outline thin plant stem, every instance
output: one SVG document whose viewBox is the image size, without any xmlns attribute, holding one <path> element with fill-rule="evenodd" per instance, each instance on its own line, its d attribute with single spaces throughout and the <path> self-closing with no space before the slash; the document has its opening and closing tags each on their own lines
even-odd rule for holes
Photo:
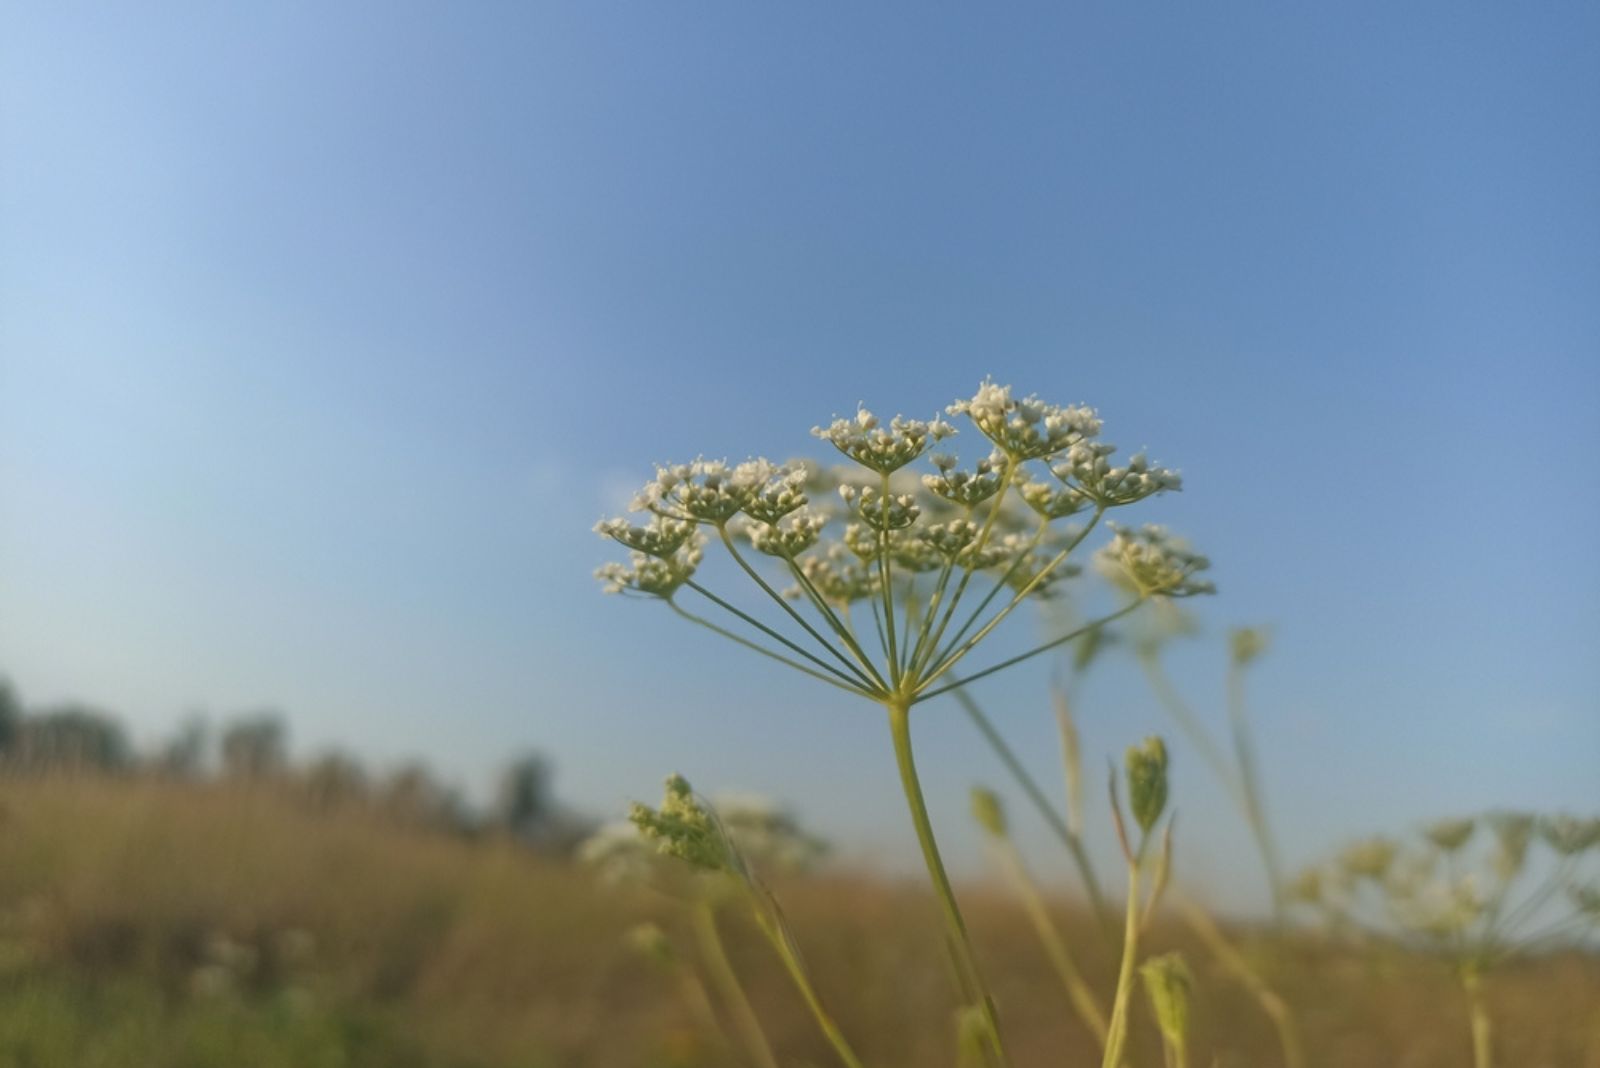
<svg viewBox="0 0 1600 1068">
<path fill-rule="evenodd" d="M 716 921 L 714 910 L 709 901 L 699 900 L 691 911 L 692 925 L 710 974 L 730 1012 L 747 1051 L 758 1068 L 777 1068 L 777 1063 L 763 1029 L 726 954 Z"/>
<path fill-rule="evenodd" d="M 775 591 L 745 559 L 739 552 L 728 532 L 726 524 L 717 526 L 719 537 L 730 555 L 748 576 L 816 641 L 852 670 L 856 670 L 848 658 L 822 636 L 788 601 Z M 863 666 L 876 677 L 876 673 L 868 660 Z"/>
<path fill-rule="evenodd" d="M 1120 1068 L 1126 1046 L 1129 1006 L 1139 945 L 1140 923 L 1139 891 L 1140 875 L 1140 857 L 1131 857 L 1128 866 L 1128 883 L 1123 947 L 1111 1017 L 1102 1062 L 1102 1068 Z"/>
<path fill-rule="evenodd" d="M 790 941 L 772 919 L 767 917 L 759 907 L 756 911 L 758 925 L 777 953 L 819 1027 L 847 1068 L 864 1068 L 863 1064 L 821 1001 L 803 964 Z"/>
<path fill-rule="evenodd" d="M 1021 553 L 1006 574 L 985 599 L 934 661 L 942 667 L 951 666 L 974 648 L 1043 582 L 1083 541 L 1098 523 L 1104 511 L 1103 507 L 1097 509 L 1091 521 L 1021 588 L 1015 592 L 1010 602 L 993 617 L 970 639 L 953 654 L 951 650 L 956 648 L 966 630 L 978 619 L 993 597 L 1004 585 L 1022 558 Z"/>
<path fill-rule="evenodd" d="M 861 646 L 850 618 L 848 604 L 841 607 L 842 616 L 834 611 L 812 581 L 792 558 L 785 558 L 791 572 L 802 592 L 813 605 L 828 625 L 844 643 L 853 656 L 870 674 L 875 685 L 880 688 L 886 688 L 882 677 L 869 657 Z"/>
<path fill-rule="evenodd" d="M 919 689 L 914 699 L 919 702 L 956 689 L 1056 648 L 1127 615 L 1144 602 L 1145 598 L 1140 597 L 1107 616 L 1070 632 L 1024 653 L 1013 657 L 966 677 L 961 681 L 925 692 Z M 920 685 L 925 687 L 950 668 L 948 662 Z"/>
<path fill-rule="evenodd" d="M 997 755 L 1050 828 L 1068 850 L 1077 868 L 1098 923 L 1104 933 L 1109 923 L 1107 906 L 1087 852 L 1080 838 L 1067 824 L 973 697 L 967 690 L 955 690 L 954 697 Z"/>
<path fill-rule="evenodd" d="M 738 644 L 784 664 L 819 680 L 861 696 L 872 696 L 871 692 L 860 687 L 850 679 L 825 664 L 820 665 L 830 674 L 823 674 L 762 646 L 684 609 L 669 599 L 668 604 L 676 614 Z"/>
<path fill-rule="evenodd" d="M 1075 1010 L 1104 1049 L 1108 1037 L 1108 1026 L 1104 1011 L 1083 978 L 1047 909 L 1038 889 L 1025 867 L 1017 848 L 1008 838 L 999 845 L 1001 861 L 1021 900 L 1038 937 L 1060 979 Z"/>
<path fill-rule="evenodd" d="M 1468 1003 L 1474 1068 L 1492 1068 L 1492 1024 L 1484 992 L 1481 973 L 1476 967 L 1470 965 L 1462 969 L 1461 979 Z"/>
<path fill-rule="evenodd" d="M 892 565 L 890 560 L 888 523 L 890 483 L 888 473 L 883 473 L 881 481 L 883 526 L 879 532 L 879 565 L 881 577 L 881 596 L 884 614 L 883 627 L 886 637 L 886 654 L 891 687 L 898 689 L 902 671 L 897 647 L 896 623 L 892 582 Z"/>
<path fill-rule="evenodd" d="M 995 1060 L 1008 1068 L 1012 1062 L 1005 1050 L 997 1010 L 983 978 L 958 904 L 940 855 L 916 770 L 912 748 L 909 719 L 911 702 L 903 697 L 885 701 L 903 789 L 930 879 L 940 905 L 957 971 L 961 978 L 964 995 L 976 1004 L 984 1019 Z"/>
<path fill-rule="evenodd" d="M 977 537 L 967 551 L 975 558 L 985 546 L 1000 513 L 1003 502 L 1018 469 L 1019 465 L 1015 459 L 1009 458 L 999 488 L 995 495 L 987 518 Z M 963 573 L 954 593 L 946 605 L 941 621 L 931 635 L 925 651 L 930 651 L 939 647 L 948 626 L 974 572 L 972 568 L 963 568 Z M 918 666 L 918 673 L 929 661 L 929 657 L 925 654 Z"/>
<path fill-rule="evenodd" d="M 1222 966 L 1250 991 L 1263 1011 L 1271 1020 L 1278 1035 L 1286 1068 L 1305 1068 L 1306 1060 L 1296 1021 L 1287 1003 L 1272 989 L 1238 949 L 1230 943 L 1212 918 L 1197 906 L 1186 902 L 1181 905 L 1181 911 L 1189 927 L 1207 947 Z"/>
<path fill-rule="evenodd" d="M 1246 714 L 1242 665 L 1236 661 L 1230 666 L 1228 682 L 1229 718 L 1246 815 L 1266 869 L 1272 898 L 1275 922 L 1281 928 L 1286 921 L 1286 899 L 1280 858 L 1267 821 L 1266 810 Z"/>
</svg>

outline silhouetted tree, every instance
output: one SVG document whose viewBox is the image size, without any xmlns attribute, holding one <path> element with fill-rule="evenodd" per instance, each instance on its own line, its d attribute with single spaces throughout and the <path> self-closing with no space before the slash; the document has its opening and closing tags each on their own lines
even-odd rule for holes
<svg viewBox="0 0 1600 1068">
<path fill-rule="evenodd" d="M 497 793 L 494 820 L 497 825 L 510 833 L 530 840 L 535 839 L 554 814 L 550 786 L 553 775 L 549 762 L 541 755 L 534 753 L 519 758 L 502 773 Z"/>
<path fill-rule="evenodd" d="M 366 772 L 355 759 L 337 751 L 322 754 L 306 766 L 302 774 L 302 780 L 307 796 L 317 808 L 331 808 L 367 799 L 369 788 Z"/>
<path fill-rule="evenodd" d="M 152 762 L 152 767 L 157 773 L 171 778 L 192 779 L 200 777 L 204 772 L 212 734 L 208 725 L 200 716 L 194 716 L 184 722 L 173 736 L 158 752 Z"/>
<path fill-rule="evenodd" d="M 229 777 L 244 779 L 262 779 L 280 774 L 287 763 L 287 731 L 280 716 L 270 711 L 235 720 L 224 729 L 221 740 L 221 749 L 224 771 Z"/>
<path fill-rule="evenodd" d="M 14 736 L 8 755 L 10 765 L 27 772 L 119 771 L 127 767 L 130 760 L 130 749 L 122 729 L 110 715 L 83 705 L 65 705 L 22 718 Z"/>
</svg>

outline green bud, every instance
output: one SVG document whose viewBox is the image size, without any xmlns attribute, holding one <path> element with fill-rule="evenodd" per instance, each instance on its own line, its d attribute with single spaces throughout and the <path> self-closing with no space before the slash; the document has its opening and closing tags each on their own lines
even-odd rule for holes
<svg viewBox="0 0 1600 1068">
<path fill-rule="evenodd" d="M 1452 853 L 1461 848 L 1471 838 L 1476 826 L 1475 821 L 1470 818 L 1440 820 L 1425 828 L 1424 834 L 1431 842 L 1446 853 Z"/>
<path fill-rule="evenodd" d="M 668 776 L 662 805 L 657 811 L 637 802 L 631 808 L 629 817 L 645 837 L 655 840 L 659 851 L 663 854 L 677 857 L 697 868 L 714 871 L 732 870 L 732 858 L 726 836 L 711 814 L 697 801 L 688 782 L 679 774 Z"/>
<path fill-rule="evenodd" d="M 664 967 L 669 967 L 676 963 L 676 954 L 665 932 L 653 922 L 643 922 L 630 929 L 625 936 L 625 942 L 632 949 L 651 961 Z"/>
<path fill-rule="evenodd" d="M 1126 754 L 1126 766 L 1131 810 L 1142 831 L 1148 834 L 1165 809 L 1168 798 L 1167 752 L 1163 740 L 1157 736 L 1150 736 L 1139 746 L 1129 747 Z"/>
<path fill-rule="evenodd" d="M 1230 649 L 1232 658 L 1235 664 L 1242 667 L 1249 664 L 1265 652 L 1268 642 L 1267 632 L 1261 628 L 1240 627 L 1230 631 Z"/>
<path fill-rule="evenodd" d="M 1183 1049 L 1186 1043 L 1189 1024 L 1194 978 L 1181 956 L 1176 952 L 1148 959 L 1139 969 L 1159 1028 L 1167 1045 L 1174 1049 Z"/>
<path fill-rule="evenodd" d="M 1005 838 L 1008 832 L 1005 813 L 999 797 L 987 788 L 976 786 L 971 789 L 970 798 L 972 815 L 978 824 L 987 832 L 995 838 Z"/>
</svg>

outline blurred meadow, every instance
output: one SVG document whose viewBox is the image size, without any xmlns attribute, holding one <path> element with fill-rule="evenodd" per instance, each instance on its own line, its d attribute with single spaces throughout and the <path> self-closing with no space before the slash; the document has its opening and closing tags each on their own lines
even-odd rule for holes
<svg viewBox="0 0 1600 1068">
<path fill-rule="evenodd" d="M 690 7 L 302 4 L 0 5 L 0 1067 L 1017 1068 L 1054 1064 L 1131 1068 L 1600 1068 L 1600 485 L 1600 8 L 1356 4 L 1309 11 L 1246 2 L 1196 10 Z"/>
</svg>

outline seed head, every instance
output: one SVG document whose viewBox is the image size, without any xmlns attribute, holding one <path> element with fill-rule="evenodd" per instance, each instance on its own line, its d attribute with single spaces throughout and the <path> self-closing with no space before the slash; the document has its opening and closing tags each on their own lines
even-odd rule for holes
<svg viewBox="0 0 1600 1068">
<path fill-rule="evenodd" d="M 1156 735 L 1145 739 L 1141 745 L 1129 747 L 1125 758 L 1130 807 L 1136 821 L 1145 834 L 1149 833 L 1164 811 L 1168 800 L 1168 756 L 1163 740 Z"/>
<path fill-rule="evenodd" d="M 1486 820 L 1495 837 L 1496 845 L 1494 860 L 1496 870 L 1502 879 L 1509 879 L 1523 869 L 1537 820 L 1532 814 L 1517 812 L 1497 812 L 1487 815 Z"/>
</svg>

